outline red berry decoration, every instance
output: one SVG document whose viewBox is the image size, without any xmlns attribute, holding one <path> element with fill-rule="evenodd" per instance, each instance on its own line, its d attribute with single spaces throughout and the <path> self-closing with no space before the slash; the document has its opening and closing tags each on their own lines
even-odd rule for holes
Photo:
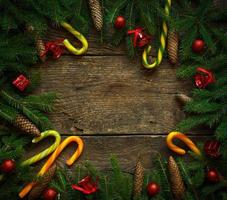
<svg viewBox="0 0 227 200">
<path fill-rule="evenodd" d="M 160 191 L 160 187 L 157 183 L 153 182 L 150 182 L 147 186 L 147 192 L 149 196 L 149 197 L 153 197 L 159 193 Z"/>
<path fill-rule="evenodd" d="M 116 29 L 123 29 L 125 27 L 126 21 L 124 17 L 122 16 L 118 16 L 115 20 L 114 25 Z"/>
<path fill-rule="evenodd" d="M 200 53 L 204 50 L 205 46 L 205 42 L 201 39 L 197 39 L 193 42 L 192 47 L 192 49 L 194 53 Z"/>
<path fill-rule="evenodd" d="M 12 84 L 14 85 L 22 92 L 25 90 L 30 83 L 30 82 L 25 76 L 21 74 L 22 75 L 20 75 L 14 80 Z"/>
<path fill-rule="evenodd" d="M 1 165 L 0 167 L 1 171 L 1 172 L 6 173 L 12 173 L 14 170 L 16 166 L 16 165 L 15 161 L 11 159 L 6 159 L 8 160 L 4 160 Z"/>
<path fill-rule="evenodd" d="M 212 168 L 208 170 L 206 176 L 207 180 L 211 183 L 218 183 L 220 181 L 220 177 L 219 174 L 217 170 L 213 168 Z"/>
<path fill-rule="evenodd" d="M 43 196 L 44 200 L 55 200 L 56 199 L 58 194 L 56 190 L 52 188 L 48 188 L 43 192 Z"/>
<path fill-rule="evenodd" d="M 209 140 L 205 142 L 204 146 L 204 150 L 205 154 L 211 158 L 219 158 L 221 156 L 220 151 L 220 142 L 216 140 Z"/>
<path fill-rule="evenodd" d="M 210 84 L 215 82 L 215 78 L 214 74 L 210 71 L 200 67 L 199 67 L 195 70 L 197 70 L 197 73 L 194 78 L 195 78 L 195 83 L 198 88 L 203 89 L 205 88 Z"/>
</svg>

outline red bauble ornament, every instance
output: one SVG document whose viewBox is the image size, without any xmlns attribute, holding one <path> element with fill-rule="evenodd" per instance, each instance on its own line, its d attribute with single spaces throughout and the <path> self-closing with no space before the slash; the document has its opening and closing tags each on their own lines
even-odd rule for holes
<svg viewBox="0 0 227 200">
<path fill-rule="evenodd" d="M 208 170 L 206 174 L 206 179 L 207 177 L 208 182 L 213 183 L 218 183 L 220 181 L 220 177 L 218 171 L 214 168 L 212 168 Z"/>
<path fill-rule="evenodd" d="M 11 83 L 14 85 L 22 92 L 25 90 L 30 83 L 30 82 L 25 76 L 21 74 L 22 75 L 20 75 Z"/>
<path fill-rule="evenodd" d="M 201 53 L 204 49 L 205 47 L 205 42 L 201 39 L 197 39 L 193 42 L 192 47 L 193 52 L 197 53 Z"/>
<path fill-rule="evenodd" d="M 59 38 L 61 39 L 58 39 L 54 41 L 50 41 L 45 43 L 45 51 L 39 56 L 43 57 L 46 56 L 48 52 L 51 52 L 53 56 L 54 59 L 56 59 L 60 58 L 61 54 L 62 55 L 65 48 L 65 46 L 63 44 L 64 39 L 63 38 Z"/>
<path fill-rule="evenodd" d="M 145 33 L 143 28 L 139 27 L 135 28 L 137 29 L 130 30 L 126 33 L 129 35 L 134 34 L 133 43 L 134 47 L 143 47 L 147 45 L 151 40 L 151 36 Z"/>
<path fill-rule="evenodd" d="M 16 167 L 16 164 L 14 160 L 10 159 L 7 159 L 3 161 L 0 167 L 1 172 L 5 173 L 9 173 L 13 172 Z"/>
<path fill-rule="evenodd" d="M 122 16 L 118 16 L 115 20 L 114 25 L 116 29 L 123 29 L 125 27 L 126 21 L 124 17 Z"/>
<path fill-rule="evenodd" d="M 214 74 L 210 71 L 200 67 L 197 68 L 197 73 L 194 78 L 195 78 L 195 83 L 198 88 L 203 89 L 205 88 L 210 84 L 215 82 L 215 79 Z"/>
<path fill-rule="evenodd" d="M 204 146 L 204 150 L 206 155 L 212 158 L 219 158 L 221 156 L 220 151 L 220 142 L 216 140 L 209 140 L 205 142 Z"/>
<path fill-rule="evenodd" d="M 55 200 L 58 194 L 56 190 L 52 188 L 48 188 L 43 192 L 43 196 L 44 200 Z"/>
<path fill-rule="evenodd" d="M 149 197 L 153 197 L 159 193 L 160 191 L 160 187 L 157 183 L 153 182 L 150 182 L 147 186 L 147 192 L 149 196 Z"/>
<path fill-rule="evenodd" d="M 86 195 L 89 195 L 94 193 L 98 191 L 98 184 L 96 179 L 96 182 L 93 181 L 91 177 L 92 176 L 87 176 L 84 178 L 80 181 L 79 181 L 77 185 L 75 184 L 72 185 L 72 189 L 77 190 L 81 192 Z"/>
</svg>

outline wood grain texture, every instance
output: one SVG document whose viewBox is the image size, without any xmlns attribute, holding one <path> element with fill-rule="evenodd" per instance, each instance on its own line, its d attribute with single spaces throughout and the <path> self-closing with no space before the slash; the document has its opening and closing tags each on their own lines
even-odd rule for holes
<svg viewBox="0 0 227 200">
<path fill-rule="evenodd" d="M 123 170 L 127 172 L 133 172 L 135 164 L 138 160 L 139 156 L 141 156 L 143 165 L 144 165 L 145 169 L 152 169 L 152 162 L 159 152 L 161 156 L 165 156 L 166 157 L 170 155 L 177 156 L 176 154 L 172 152 L 166 147 L 165 142 L 165 136 L 154 136 L 150 135 L 142 136 L 137 135 L 135 136 L 81 136 L 84 141 L 85 145 L 84 151 L 78 161 L 72 167 L 72 171 L 76 165 L 88 159 L 92 164 L 100 169 L 105 170 L 110 169 L 110 164 L 109 160 L 111 155 L 112 154 L 116 155 Z M 76 148 L 76 144 L 71 144 L 63 151 L 58 160 L 58 164 L 65 168 L 65 161 L 72 155 Z M 35 152 L 39 152 L 50 145 L 51 141 L 47 140 L 38 144 L 33 144 L 28 147 L 32 150 L 28 149 L 26 157 L 32 156 Z M 189 137 L 197 144 L 201 141 L 209 138 L 207 136 L 203 137 L 197 137 L 193 136 Z M 186 149 L 188 148 L 183 145 L 177 140 L 176 144 L 177 144 Z M 40 163 L 41 167 L 44 161 Z M 66 137 L 62 137 L 63 140 Z"/>
<path fill-rule="evenodd" d="M 188 93 L 189 89 L 190 83 L 177 80 L 176 75 L 176 68 L 171 67 L 166 60 L 156 70 L 150 71 L 142 69 L 139 58 L 131 60 L 125 56 L 86 56 L 82 57 L 70 56 L 64 56 L 56 61 L 48 61 L 44 64 L 40 66 L 41 78 L 42 76 L 41 85 L 37 93 L 48 91 L 55 91 L 61 96 L 56 106 L 56 111 L 50 116 L 57 130 L 65 134 L 128 134 L 162 134 L 174 129 L 176 124 L 184 115 L 182 108 L 178 103 L 175 98 L 176 93 Z"/>
</svg>

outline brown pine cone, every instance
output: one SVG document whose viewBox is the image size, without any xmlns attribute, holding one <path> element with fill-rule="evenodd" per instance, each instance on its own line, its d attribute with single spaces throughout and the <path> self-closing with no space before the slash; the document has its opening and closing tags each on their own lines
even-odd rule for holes
<svg viewBox="0 0 227 200">
<path fill-rule="evenodd" d="M 169 178 L 170 178 L 171 188 L 173 194 L 177 200 L 183 199 L 183 198 L 185 194 L 185 188 L 180 172 L 178 167 L 177 164 L 172 156 L 170 156 L 168 162 Z"/>
<path fill-rule="evenodd" d="M 175 31 L 171 31 L 168 33 L 167 40 L 168 40 L 167 45 L 167 50 L 169 59 L 172 64 L 177 64 L 178 60 L 178 52 L 179 40 L 179 36 L 177 32 Z"/>
<path fill-rule="evenodd" d="M 215 9 L 221 8 L 222 1 L 220 0 L 213 0 L 213 5 Z"/>
<path fill-rule="evenodd" d="M 138 161 L 135 168 L 134 181 L 134 189 L 133 193 L 134 197 L 133 195 L 134 199 L 135 199 L 141 195 L 142 189 L 144 178 L 144 169 L 141 162 L 139 161 Z"/>
<path fill-rule="evenodd" d="M 34 188 L 33 188 L 29 194 L 28 199 L 29 200 L 33 200 L 38 199 L 44 190 L 46 189 L 53 178 L 55 174 L 56 170 L 56 165 L 53 165 L 43 176 L 37 183 Z"/>
<path fill-rule="evenodd" d="M 18 115 L 15 119 L 13 123 L 15 127 L 19 128 L 22 131 L 27 134 L 31 135 L 35 137 L 39 137 L 40 136 L 40 132 L 38 128 L 31 122 L 25 117 L 21 115 Z"/>
<path fill-rule="evenodd" d="M 103 17 L 102 8 L 100 4 L 99 0 L 89 0 L 89 5 L 91 13 L 91 14 L 93 21 L 94 24 L 96 29 L 99 31 L 102 29 L 103 23 Z"/>
<path fill-rule="evenodd" d="M 177 94 L 176 97 L 179 102 L 183 105 L 185 105 L 189 102 L 192 101 L 192 98 L 184 94 Z"/>
</svg>

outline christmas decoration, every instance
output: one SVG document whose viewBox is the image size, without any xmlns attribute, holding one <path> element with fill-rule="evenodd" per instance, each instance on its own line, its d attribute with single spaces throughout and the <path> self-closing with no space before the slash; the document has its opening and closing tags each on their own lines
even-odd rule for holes
<svg viewBox="0 0 227 200">
<path fill-rule="evenodd" d="M 149 182 L 151 183 L 148 183 L 147 188 L 147 192 L 149 197 L 153 197 L 157 195 L 160 191 L 160 187 L 157 183 L 153 182 Z"/>
<path fill-rule="evenodd" d="M 166 143 L 168 147 L 169 148 L 173 151 L 177 153 L 178 154 L 183 155 L 187 152 L 185 150 L 173 144 L 173 140 L 176 138 L 184 142 L 195 154 L 200 155 L 201 155 L 201 152 L 200 151 L 192 141 L 185 135 L 179 132 L 174 131 L 169 133 L 166 139 Z"/>
<path fill-rule="evenodd" d="M 170 180 L 171 185 L 171 189 L 174 196 L 177 200 L 183 199 L 185 194 L 185 188 L 180 172 L 176 162 L 172 156 L 170 156 L 168 162 L 168 168 Z"/>
<path fill-rule="evenodd" d="M 210 84 L 215 82 L 215 78 L 213 73 L 210 71 L 200 67 L 198 67 L 197 70 L 197 74 L 195 76 L 195 83 L 198 88 L 203 89 L 205 88 Z"/>
<path fill-rule="evenodd" d="M 76 151 L 75 152 L 66 162 L 67 165 L 70 166 L 79 158 L 83 150 L 84 146 L 84 144 L 81 138 L 77 136 L 69 136 L 62 142 L 60 144 L 45 163 L 39 172 L 38 171 L 37 177 L 42 177 L 49 169 L 53 164 L 59 155 L 70 143 L 75 142 L 78 146 Z M 19 196 L 20 198 L 24 198 L 31 190 L 36 184 L 36 182 L 34 181 L 25 186 L 21 191 L 19 194 Z"/>
<path fill-rule="evenodd" d="M 43 199 L 46 200 L 55 200 L 56 199 L 58 194 L 56 190 L 52 188 L 50 188 L 46 189 L 43 193 Z"/>
<path fill-rule="evenodd" d="M 22 161 L 22 166 L 29 165 L 33 164 L 41 160 L 46 157 L 54 151 L 59 145 L 61 141 L 61 139 L 60 135 L 57 131 L 51 130 L 47 130 L 49 131 L 42 132 L 40 137 L 37 137 L 32 140 L 33 143 L 36 143 L 47 137 L 52 136 L 55 138 L 55 143 L 45 150 L 38 154 L 30 158 L 23 162 Z"/>
<path fill-rule="evenodd" d="M 167 50 L 169 59 L 172 64 L 177 64 L 178 60 L 178 52 L 179 40 L 179 36 L 177 32 L 175 31 L 171 31 L 168 33 Z"/>
<path fill-rule="evenodd" d="M 54 164 L 40 180 L 38 180 L 37 184 L 35 186 L 31 191 L 28 196 L 28 199 L 30 200 L 37 199 L 41 196 L 42 192 L 46 189 L 53 178 L 55 174 L 56 170 L 56 165 Z"/>
<path fill-rule="evenodd" d="M 30 82 L 25 76 L 21 74 L 22 75 L 20 75 L 13 81 L 13 85 L 14 85 L 22 92 L 27 88 Z"/>
<path fill-rule="evenodd" d="M 133 194 L 135 199 L 141 195 L 142 189 L 144 178 L 144 169 L 142 163 L 139 161 L 138 161 L 135 168 L 134 181 L 134 189 Z"/>
<path fill-rule="evenodd" d="M 42 57 L 46 57 L 47 53 L 50 52 L 52 53 L 54 59 L 56 59 L 60 58 L 60 57 L 62 54 L 65 48 L 65 46 L 63 46 L 63 43 L 64 39 L 58 39 L 54 41 L 50 41 L 46 43 L 45 44 L 45 51 L 42 52 L 42 54 L 40 54 L 41 59 Z"/>
<path fill-rule="evenodd" d="M 14 160 L 10 159 L 7 159 L 5 160 L 1 163 L 0 168 L 1 172 L 6 173 L 11 173 L 15 170 L 16 166 L 16 164 Z"/>
<path fill-rule="evenodd" d="M 99 0 L 89 0 L 89 5 L 93 22 L 95 26 L 96 30 L 101 31 L 103 24 L 103 19 L 102 8 L 100 4 Z"/>
<path fill-rule="evenodd" d="M 86 53 L 88 48 L 88 43 L 86 39 L 81 33 L 76 30 L 69 24 L 65 22 L 63 22 L 62 21 L 61 26 L 64 28 L 72 34 L 81 42 L 82 46 L 80 49 L 75 48 L 69 41 L 68 39 L 64 39 L 63 43 L 68 50 L 69 51 L 73 54 L 78 55 L 82 55 Z"/>
<path fill-rule="evenodd" d="M 163 21 L 162 30 L 163 28 L 160 38 L 160 45 L 161 45 L 158 51 L 157 57 L 153 63 L 149 64 L 148 61 L 148 56 L 151 50 L 151 46 L 150 45 L 145 49 L 144 50 L 142 57 L 142 63 L 145 68 L 150 69 L 154 68 L 156 66 L 160 65 L 160 64 L 162 60 L 163 54 L 165 50 L 166 43 L 166 39 L 168 31 L 167 22 L 165 21 Z M 165 14 L 166 18 L 168 18 L 170 13 L 171 4 L 171 0 L 166 0 L 165 10 Z"/>
<path fill-rule="evenodd" d="M 39 137 L 40 136 L 40 132 L 38 128 L 31 122 L 25 117 L 21 115 L 18 115 L 15 119 L 13 123 L 15 127 L 19 128 L 22 131 L 26 134 L 36 137 Z"/>
<path fill-rule="evenodd" d="M 176 97 L 179 102 L 183 105 L 185 105 L 189 102 L 192 101 L 192 98 L 184 94 L 177 94 Z"/>
<path fill-rule="evenodd" d="M 219 158 L 221 156 L 220 151 L 220 142 L 216 140 L 209 140 L 205 142 L 204 147 L 204 151 L 206 155 L 212 158 Z"/>
<path fill-rule="evenodd" d="M 206 174 L 206 177 L 208 181 L 208 182 L 213 183 L 218 183 L 220 181 L 220 177 L 218 172 L 215 168 L 211 168 L 210 170 L 209 168 Z"/>
<path fill-rule="evenodd" d="M 91 176 L 87 176 L 84 178 L 80 181 L 79 181 L 77 185 L 75 184 L 72 185 L 72 189 L 77 190 L 81 192 L 86 195 L 89 195 L 97 192 L 98 190 L 98 184 L 96 179 L 96 182 L 92 181 L 92 180 Z"/>
<path fill-rule="evenodd" d="M 193 52 L 198 53 L 204 52 L 203 51 L 205 47 L 205 42 L 201 39 L 197 39 L 193 42 L 192 47 Z"/>
<path fill-rule="evenodd" d="M 135 28 L 137 29 L 130 30 L 126 33 L 129 35 L 133 34 L 134 35 L 133 42 L 134 47 L 143 47 L 145 46 L 150 42 L 151 38 L 148 34 L 145 33 L 143 28 L 139 27 Z"/>
<path fill-rule="evenodd" d="M 114 25 L 116 29 L 123 29 L 125 27 L 126 23 L 126 21 L 124 17 L 122 16 L 118 16 L 115 20 Z"/>
</svg>

